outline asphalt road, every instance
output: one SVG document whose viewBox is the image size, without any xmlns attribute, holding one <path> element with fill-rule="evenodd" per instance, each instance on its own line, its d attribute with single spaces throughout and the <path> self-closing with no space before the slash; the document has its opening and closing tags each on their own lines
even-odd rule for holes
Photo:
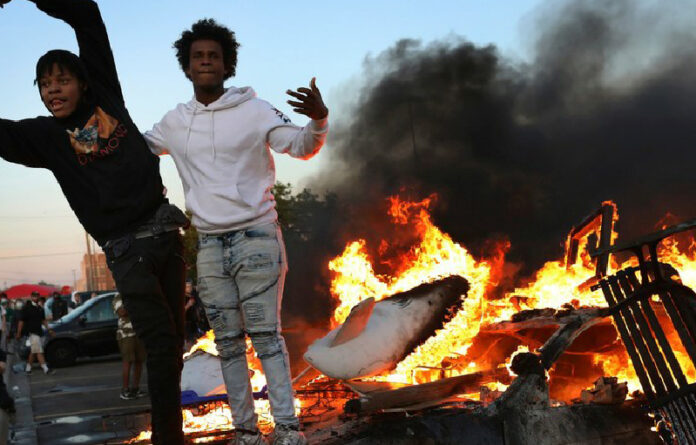
<svg viewBox="0 0 696 445">
<path fill-rule="evenodd" d="M 150 402 L 148 397 L 132 400 L 123 400 L 119 397 L 121 386 L 121 360 L 117 355 L 105 359 L 81 361 L 73 367 L 57 369 L 53 375 L 46 375 L 37 367 L 30 376 L 23 373 L 24 363 L 17 363 L 13 368 L 16 372 L 11 376 L 10 388 L 17 401 L 18 411 L 13 429 L 15 433 L 10 443 L 18 445 L 30 444 L 49 445 L 121 443 L 146 428 L 149 423 Z M 145 371 L 141 383 L 141 388 L 146 389 Z"/>
</svg>

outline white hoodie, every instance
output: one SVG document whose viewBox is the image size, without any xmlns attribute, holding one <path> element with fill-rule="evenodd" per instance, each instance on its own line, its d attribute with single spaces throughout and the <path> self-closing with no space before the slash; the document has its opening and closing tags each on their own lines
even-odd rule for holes
<svg viewBox="0 0 696 445">
<path fill-rule="evenodd" d="M 296 126 L 282 113 L 263 100 L 259 100 L 251 87 L 236 88 L 231 86 L 218 100 L 206 106 L 194 99 L 185 104 L 180 104 L 165 115 L 163 119 L 144 135 L 151 150 L 158 155 L 169 154 L 173 157 L 183 184 L 187 209 L 192 213 L 192 224 L 202 233 L 213 234 L 236 230 L 275 221 L 277 214 L 271 189 L 275 182 L 275 167 L 269 148 L 279 153 L 287 153 L 296 158 L 308 159 L 318 152 L 325 140 L 328 129 L 327 119 L 312 121 L 303 128 Z"/>
</svg>

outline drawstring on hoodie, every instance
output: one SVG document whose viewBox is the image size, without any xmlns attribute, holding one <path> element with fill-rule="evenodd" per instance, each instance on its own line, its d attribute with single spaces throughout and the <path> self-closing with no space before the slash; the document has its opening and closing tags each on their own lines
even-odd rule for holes
<svg viewBox="0 0 696 445">
<path fill-rule="evenodd" d="M 188 154 L 193 123 L 198 110 L 197 108 L 194 108 L 188 127 L 186 143 L 184 156 L 187 160 Z M 216 110 L 212 109 L 210 113 L 211 119 L 211 136 L 212 140 L 211 141 L 213 160 L 217 159 L 216 158 L 215 131 L 215 123 L 214 116 Z"/>
<path fill-rule="evenodd" d="M 216 160 L 217 149 L 215 141 L 215 115 L 216 111 L 223 110 L 234 107 L 255 97 L 255 92 L 250 87 L 238 88 L 233 87 L 226 90 L 222 97 L 218 99 L 215 103 L 205 106 L 200 103 L 194 98 L 187 104 L 186 109 L 191 111 L 189 123 L 187 130 L 186 143 L 183 157 L 187 160 L 192 136 L 192 130 L 194 125 L 194 121 L 199 112 L 209 112 L 211 117 L 211 147 L 213 159 Z"/>
<path fill-rule="evenodd" d="M 215 122 L 214 117 L 215 113 L 215 109 L 214 108 L 211 112 L 211 117 L 212 123 L 211 121 L 212 131 L 212 144 L 213 160 L 217 159 L 216 158 L 215 134 Z"/>
<path fill-rule="evenodd" d="M 191 132 L 194 120 L 196 115 L 197 109 L 194 107 L 188 127 L 187 134 L 185 150 L 184 156 L 186 160 L 188 157 L 188 153 L 191 135 Z"/>
</svg>

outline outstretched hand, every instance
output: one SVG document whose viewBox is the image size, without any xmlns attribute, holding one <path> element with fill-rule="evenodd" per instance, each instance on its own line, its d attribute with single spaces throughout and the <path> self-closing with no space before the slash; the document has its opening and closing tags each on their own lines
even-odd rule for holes
<svg viewBox="0 0 696 445">
<path fill-rule="evenodd" d="M 318 120 L 326 118 L 328 114 L 328 110 L 324 103 L 320 92 L 316 85 L 316 78 L 312 78 L 309 85 L 309 88 L 303 87 L 298 88 L 297 91 L 286 90 L 286 93 L 299 101 L 288 100 L 287 103 L 292 106 L 294 111 L 307 116 L 314 120 Z"/>
</svg>

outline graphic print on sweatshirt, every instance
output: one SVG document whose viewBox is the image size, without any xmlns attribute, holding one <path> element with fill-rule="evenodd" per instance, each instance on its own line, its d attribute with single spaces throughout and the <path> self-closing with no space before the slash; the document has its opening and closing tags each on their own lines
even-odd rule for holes
<svg viewBox="0 0 696 445">
<path fill-rule="evenodd" d="M 273 107 L 272 109 L 281 120 L 286 124 L 290 123 L 291 122 L 290 118 L 289 118 L 279 110 L 277 108 Z"/>
<path fill-rule="evenodd" d="M 80 164 L 85 165 L 99 158 L 105 157 L 109 155 L 119 148 L 120 140 L 127 135 L 127 128 L 116 119 L 105 112 L 98 106 L 93 114 L 82 129 L 67 130 L 70 138 L 70 142 L 77 155 Z"/>
</svg>

